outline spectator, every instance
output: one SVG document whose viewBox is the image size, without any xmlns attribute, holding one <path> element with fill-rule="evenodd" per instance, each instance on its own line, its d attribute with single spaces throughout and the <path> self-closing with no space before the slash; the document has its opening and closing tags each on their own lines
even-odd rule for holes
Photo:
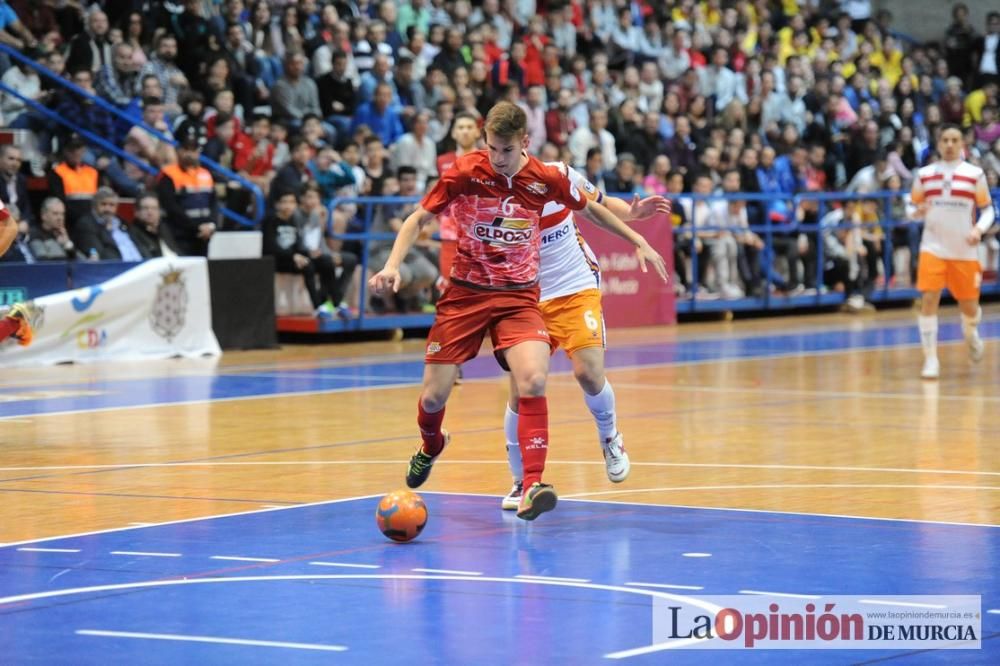
<svg viewBox="0 0 1000 666">
<path fill-rule="evenodd" d="M 187 78 L 175 63 L 177 56 L 177 42 L 176 37 L 169 33 L 163 33 L 157 38 L 155 50 L 155 54 L 141 70 L 140 75 L 143 80 L 148 75 L 154 75 L 159 81 L 162 92 L 162 98 L 166 108 L 166 112 L 171 116 L 179 114 L 181 110 L 178 102 L 180 93 L 189 87 Z"/>
<path fill-rule="evenodd" d="M 573 166 L 583 169 L 586 164 L 587 153 L 592 148 L 598 148 L 601 152 L 603 169 L 607 171 L 613 170 L 617 160 L 615 139 L 607 129 L 608 115 L 606 108 L 593 108 L 590 112 L 590 121 L 588 127 L 580 127 L 573 132 L 569 139 L 568 145 L 573 157 Z"/>
<path fill-rule="evenodd" d="M 134 229 L 117 217 L 118 195 L 108 187 L 101 187 L 93 197 L 93 208 L 91 214 L 79 219 L 74 227 L 73 238 L 81 256 L 92 261 L 103 260 L 138 262 L 150 257 L 143 255 L 134 237 Z"/>
<path fill-rule="evenodd" d="M 297 137 L 290 142 L 289 146 L 291 153 L 291 158 L 290 162 L 277 171 L 271 184 L 272 202 L 277 203 L 273 197 L 291 191 L 297 198 L 301 193 L 303 187 L 309 182 L 315 179 L 315 175 L 310 168 L 310 160 L 312 156 L 312 150 L 307 141 L 302 137 Z"/>
<path fill-rule="evenodd" d="M 365 125 L 380 138 L 384 145 L 391 145 L 402 136 L 404 132 L 399 112 L 391 107 L 392 95 L 392 89 L 388 84 L 382 83 L 377 85 L 373 101 L 360 104 L 354 116 L 351 128 L 352 133 L 357 130 L 360 126 Z"/>
<path fill-rule="evenodd" d="M 322 114 L 316 82 L 305 75 L 306 58 L 302 51 L 288 51 L 285 57 L 285 75 L 276 82 L 272 91 L 272 105 L 275 118 L 288 122 L 291 126 L 298 126 L 305 115 L 314 114 L 318 116 Z"/>
<path fill-rule="evenodd" d="M 73 230 L 75 222 L 91 212 L 93 198 L 99 187 L 99 174 L 95 168 L 83 162 L 86 145 L 79 136 L 73 135 L 64 145 L 63 152 L 64 160 L 53 167 L 50 179 L 50 192 L 66 204 L 69 228 Z"/>
<path fill-rule="evenodd" d="M 22 160 L 22 153 L 20 148 L 11 144 L 0 145 L 0 199 L 8 208 L 12 207 L 18 211 L 17 220 L 32 224 L 36 223 L 34 217 L 25 177 L 21 172 Z"/>
<path fill-rule="evenodd" d="M 414 120 L 412 131 L 405 134 L 390 148 L 390 157 L 392 168 L 397 170 L 404 165 L 413 167 L 416 171 L 418 189 L 425 190 L 429 179 L 438 177 L 436 164 L 437 158 L 437 152 L 435 144 L 427 134 L 431 114 L 427 111 L 420 111 Z"/>
<path fill-rule="evenodd" d="M 22 96 L 41 103 L 48 97 L 43 92 L 40 78 L 34 69 L 28 64 L 19 60 L 4 73 L 0 82 L 18 92 Z M 4 93 L 0 97 L 0 117 L 7 126 L 17 125 L 24 128 L 28 128 L 27 117 L 18 124 L 21 116 L 29 111 L 27 104 L 18 97 Z"/>
<path fill-rule="evenodd" d="M 0 42 L 15 49 L 34 48 L 38 46 L 38 41 L 32 33 L 20 19 L 18 14 L 6 1 L 0 5 Z"/>
<path fill-rule="evenodd" d="M 356 255 L 343 249 L 343 242 L 333 237 L 329 232 L 328 222 L 329 214 L 321 200 L 321 190 L 317 182 L 309 182 L 303 189 L 296 218 L 301 244 L 307 256 L 313 263 L 321 277 L 321 284 L 326 291 L 324 302 L 320 307 L 323 312 L 333 311 L 340 316 L 349 316 L 349 310 L 344 299 L 353 279 L 358 260 Z M 333 281 L 324 285 L 322 277 L 333 273 Z"/>
<path fill-rule="evenodd" d="M 157 183 L 157 193 L 161 207 L 166 215 L 166 221 L 180 254 L 186 256 L 206 256 L 208 244 L 217 227 L 217 205 L 213 178 L 206 168 L 199 166 L 202 138 L 197 127 L 188 126 L 178 138 L 180 142 L 177 148 L 178 161 L 162 168 Z"/>
<path fill-rule="evenodd" d="M 1000 83 L 1000 11 L 991 11 L 987 14 L 986 31 L 984 36 L 976 39 L 972 51 L 973 65 L 977 74 L 977 81 L 980 86 L 984 86 L 988 83 Z"/>
<path fill-rule="evenodd" d="M 161 99 L 154 97 L 148 97 L 142 101 L 142 114 L 143 124 L 132 127 L 125 140 L 124 150 L 139 157 L 158 169 L 177 160 L 173 146 L 167 142 L 173 138 L 172 134 L 164 118 L 164 106 Z M 167 139 L 165 140 L 152 134 L 144 127 L 151 127 Z"/>
<path fill-rule="evenodd" d="M 945 52 L 949 71 L 956 74 L 968 71 L 973 61 L 972 54 L 976 39 L 975 30 L 969 22 L 969 12 L 966 4 L 959 2 L 952 7 L 952 14 L 953 22 L 947 29 L 945 33 Z"/>
<path fill-rule="evenodd" d="M 89 14 L 87 20 L 87 29 L 74 37 L 70 43 L 66 61 L 66 68 L 72 71 L 82 68 L 90 71 L 95 77 L 101 69 L 107 66 L 112 66 L 112 46 L 109 38 L 109 23 L 107 15 L 99 9 L 94 8 Z"/>
<path fill-rule="evenodd" d="M 637 192 L 639 188 L 637 187 L 636 182 L 638 174 L 636 158 L 629 152 L 619 153 L 618 162 L 614 171 L 605 181 L 607 192 L 618 194 L 631 194 Z"/>
<path fill-rule="evenodd" d="M 247 141 L 242 142 L 234 149 L 233 168 L 263 190 L 267 191 L 275 174 L 273 164 L 275 149 L 269 138 L 271 123 L 269 117 L 262 115 L 255 118 L 251 126 L 251 133 Z"/>
<path fill-rule="evenodd" d="M 323 307 L 328 294 L 332 292 L 336 281 L 335 270 L 331 261 L 323 259 L 321 253 L 317 260 L 310 257 L 296 223 L 297 197 L 293 191 L 276 190 L 274 194 L 274 211 L 264 219 L 263 226 L 264 254 L 274 257 L 276 272 L 301 274 L 316 315 L 325 317 L 331 314 L 330 310 Z"/>
<path fill-rule="evenodd" d="M 161 209 L 157 195 L 152 192 L 144 192 L 137 199 L 135 203 L 135 217 L 131 227 L 132 237 L 143 255 L 149 257 L 171 257 L 178 256 L 179 252 L 171 234 L 169 227 L 161 224 Z"/>
<path fill-rule="evenodd" d="M 357 93 L 347 73 L 348 59 L 347 54 L 343 51 L 337 50 L 332 57 L 331 70 L 317 79 L 317 85 L 320 104 L 321 116 L 336 129 L 339 138 L 345 137 L 350 129 L 351 119 L 354 114 L 358 101 Z"/>
<path fill-rule="evenodd" d="M 97 83 L 95 87 L 100 96 L 111 102 L 120 108 L 126 108 L 136 96 L 140 88 L 139 68 L 133 57 L 134 47 L 130 44 L 123 42 L 114 46 L 112 62 L 101 68 L 97 78 Z"/>
<path fill-rule="evenodd" d="M 65 226 L 66 208 L 63 202 L 55 197 L 48 197 L 43 201 L 40 211 L 40 226 L 31 233 L 29 244 L 31 252 L 35 259 L 41 261 L 64 261 L 76 258 L 76 246 L 70 238 Z"/>
</svg>

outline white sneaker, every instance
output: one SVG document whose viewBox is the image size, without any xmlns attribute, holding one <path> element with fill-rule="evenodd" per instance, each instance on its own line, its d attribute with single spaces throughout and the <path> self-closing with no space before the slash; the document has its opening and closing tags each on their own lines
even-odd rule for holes
<svg viewBox="0 0 1000 666">
<path fill-rule="evenodd" d="M 502 506 L 502 510 L 509 511 L 517 510 L 523 493 L 523 480 L 518 480 L 514 482 L 508 495 L 503 498 L 501 506 Z"/>
<path fill-rule="evenodd" d="M 937 356 L 926 358 L 921 373 L 921 378 L 926 379 L 938 379 L 940 367 Z"/>
<path fill-rule="evenodd" d="M 612 438 L 606 441 L 602 445 L 606 468 L 607 476 L 613 483 L 620 483 L 626 480 L 630 472 L 630 462 L 629 457 L 624 448 L 623 441 L 623 435 L 619 432 Z"/>
<path fill-rule="evenodd" d="M 978 363 L 983 359 L 984 353 L 984 343 L 978 333 L 979 332 L 974 332 L 971 338 L 967 339 L 970 360 L 974 363 Z"/>
</svg>

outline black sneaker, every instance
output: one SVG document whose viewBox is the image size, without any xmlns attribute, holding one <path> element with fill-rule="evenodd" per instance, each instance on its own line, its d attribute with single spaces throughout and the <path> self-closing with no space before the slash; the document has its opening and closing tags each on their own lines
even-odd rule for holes
<svg viewBox="0 0 1000 666">
<path fill-rule="evenodd" d="M 434 463 L 444 450 L 450 441 L 450 435 L 447 431 L 442 430 L 444 441 L 440 452 L 436 456 L 431 456 L 423 452 L 422 444 L 411 458 L 406 476 L 406 483 L 409 488 L 419 488 L 428 478 Z"/>
<path fill-rule="evenodd" d="M 545 512 L 553 510 L 556 506 L 558 498 L 552 485 L 536 482 L 522 495 L 516 516 L 525 520 L 532 521 Z"/>
</svg>

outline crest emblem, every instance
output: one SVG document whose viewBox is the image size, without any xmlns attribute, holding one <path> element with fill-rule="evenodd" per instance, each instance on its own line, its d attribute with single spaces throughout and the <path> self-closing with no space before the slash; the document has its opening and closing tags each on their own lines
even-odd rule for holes
<svg viewBox="0 0 1000 666">
<path fill-rule="evenodd" d="M 169 270 L 161 275 L 163 281 L 158 287 L 150 315 L 150 326 L 156 334 L 170 342 L 184 328 L 188 301 L 187 287 L 180 270 Z"/>
</svg>

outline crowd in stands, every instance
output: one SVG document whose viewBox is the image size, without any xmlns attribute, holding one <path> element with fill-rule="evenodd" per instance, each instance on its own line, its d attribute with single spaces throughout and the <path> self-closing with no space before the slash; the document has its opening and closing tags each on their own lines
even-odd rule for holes
<svg viewBox="0 0 1000 666">
<path fill-rule="evenodd" d="M 955 4 L 952 22 L 935 41 L 918 43 L 896 32 L 889 12 L 874 13 L 867 0 L 260 0 L 105 0 L 0 0 L 0 41 L 76 85 L 69 90 L 11 56 L 0 55 L 1 83 L 74 123 L 63 127 L 16 95 L 0 93 L 2 126 L 26 131 L 16 146 L 0 147 L 0 197 L 20 214 L 23 234 L 3 261 L 133 259 L 170 253 L 204 254 L 212 233 L 235 225 L 219 208 L 249 214 L 254 200 L 242 183 L 197 166 L 201 154 L 262 188 L 269 207 L 263 225 L 266 251 L 275 255 L 279 270 L 305 274 L 315 307 L 328 311 L 346 298 L 362 246 L 333 239 L 330 232 L 362 229 L 365 208 L 343 204 L 328 218 L 327 208 L 336 196 L 422 194 L 456 149 L 455 118 L 481 119 L 497 100 L 513 100 L 527 111 L 531 153 L 572 164 L 607 192 L 677 195 L 750 192 L 774 195 L 768 202 L 681 200 L 675 206 L 677 283 L 709 297 L 759 293 L 765 282 L 790 293 L 830 287 L 861 296 L 879 280 L 895 279 L 896 267 L 882 265 L 880 221 L 888 210 L 901 221 L 907 217 L 905 194 L 917 168 L 934 158 L 935 136 L 944 123 L 958 123 L 965 132 L 970 160 L 982 166 L 995 189 L 1000 171 L 1000 12 L 991 11 L 984 26 L 971 26 L 966 6 Z M 425 308 L 437 276 L 436 242 L 426 238 L 409 261 L 403 298 L 385 308 Z M 823 207 L 792 199 L 797 193 L 898 191 L 890 204 L 874 199 Z M 376 230 L 390 232 L 406 210 L 382 205 L 370 215 Z M 127 225 L 116 214 L 117 197 L 137 198 L 136 221 Z M 773 257 L 762 256 L 764 240 L 747 225 L 775 224 Z M 894 245 L 912 249 L 920 230 L 905 226 L 892 231 Z M 377 270 L 386 255 L 384 241 L 372 245 L 369 267 Z M 802 235 L 800 224 L 829 225 L 828 231 Z M 98 96 L 128 116 L 114 114 L 80 91 Z M 24 184 L 49 179 L 39 197 Z M 824 247 L 822 271 L 816 265 L 818 243 Z"/>
</svg>

